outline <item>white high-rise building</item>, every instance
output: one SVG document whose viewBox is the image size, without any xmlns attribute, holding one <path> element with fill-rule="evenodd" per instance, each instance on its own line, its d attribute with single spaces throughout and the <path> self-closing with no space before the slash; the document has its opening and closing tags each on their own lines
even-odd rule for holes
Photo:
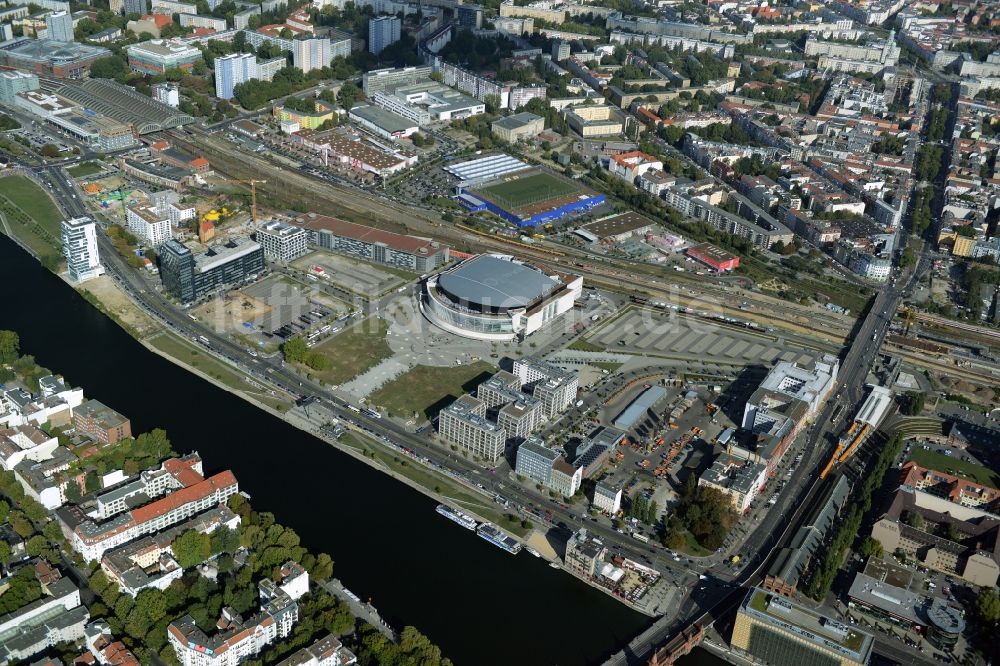
<svg viewBox="0 0 1000 666">
<path fill-rule="evenodd" d="M 126 211 L 126 217 L 128 228 L 136 237 L 139 241 L 153 247 L 159 246 L 172 238 L 172 231 L 170 219 L 158 210 L 152 207 L 135 207 L 127 206 Z"/>
<path fill-rule="evenodd" d="M 401 20 L 395 16 L 380 16 L 369 20 L 369 30 L 368 49 L 370 53 L 377 55 L 381 53 L 386 47 L 400 40 L 401 32 Z"/>
<path fill-rule="evenodd" d="M 306 73 L 313 70 L 329 66 L 332 59 L 331 42 L 328 37 L 318 37 L 310 36 L 293 40 L 293 65 Z"/>
<path fill-rule="evenodd" d="M 178 107 L 180 102 L 179 93 L 179 86 L 175 83 L 166 82 L 164 83 L 156 84 L 152 86 L 153 98 L 158 101 L 174 108 Z"/>
<path fill-rule="evenodd" d="M 89 216 L 62 221 L 62 246 L 63 254 L 66 260 L 69 274 L 72 281 L 80 283 L 102 275 L 104 270 L 100 262 L 95 223 Z"/>
<path fill-rule="evenodd" d="M 228 100 L 233 98 L 235 86 L 258 77 L 256 57 L 251 54 L 240 53 L 219 57 L 214 60 L 216 93 L 217 98 Z"/>
<path fill-rule="evenodd" d="M 48 39 L 61 42 L 74 42 L 73 17 L 68 11 L 56 11 L 51 13 L 46 17 L 47 35 Z"/>
</svg>

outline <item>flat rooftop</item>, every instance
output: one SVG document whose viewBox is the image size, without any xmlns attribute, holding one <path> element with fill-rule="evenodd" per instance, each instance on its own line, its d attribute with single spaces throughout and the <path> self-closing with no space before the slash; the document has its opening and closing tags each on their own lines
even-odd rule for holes
<svg viewBox="0 0 1000 666">
<path fill-rule="evenodd" d="M 653 220 L 634 212 L 626 212 L 587 224 L 583 228 L 601 238 L 616 236 L 655 226 L 657 223 Z"/>
<path fill-rule="evenodd" d="M 397 114 L 373 105 L 361 105 L 353 107 L 350 111 L 350 114 L 369 122 L 390 133 L 403 132 L 417 126 L 415 122 Z"/>
<path fill-rule="evenodd" d="M 292 223 L 308 230 L 329 232 L 335 235 L 360 241 L 384 245 L 392 249 L 413 254 L 432 255 L 443 247 L 432 240 L 385 231 L 323 215 L 309 213 L 303 217 L 292 221 Z"/>
<path fill-rule="evenodd" d="M 533 122 L 541 119 L 541 116 L 528 112 L 522 112 L 507 117 L 501 118 L 493 122 L 493 125 L 504 129 L 513 130 L 523 127 Z"/>
<path fill-rule="evenodd" d="M 489 255 L 481 255 L 468 260 L 454 269 L 440 275 L 438 282 L 439 287 L 461 302 L 506 309 L 527 306 L 555 290 L 559 283 L 533 267 Z"/>
<path fill-rule="evenodd" d="M 740 612 L 753 618 L 762 624 L 769 625 L 777 630 L 794 634 L 805 643 L 833 651 L 859 663 L 868 663 L 874 642 L 872 635 L 794 603 L 784 597 L 770 593 L 760 588 L 750 590 L 740 607 Z"/>
</svg>

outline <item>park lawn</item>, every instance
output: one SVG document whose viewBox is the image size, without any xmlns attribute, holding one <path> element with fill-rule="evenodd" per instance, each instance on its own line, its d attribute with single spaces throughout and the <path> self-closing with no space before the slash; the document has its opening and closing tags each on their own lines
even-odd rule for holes
<svg viewBox="0 0 1000 666">
<path fill-rule="evenodd" d="M 88 161 L 73 166 L 66 169 L 69 174 L 75 178 L 83 177 L 99 173 L 104 169 L 94 161 Z"/>
<path fill-rule="evenodd" d="M 468 392 L 473 384 L 478 384 L 485 376 L 497 372 L 495 367 L 482 361 L 459 366 L 436 367 L 420 365 L 385 385 L 377 392 L 370 397 L 371 401 L 386 408 L 392 416 L 408 417 L 415 412 L 429 419 L 454 399 Z"/>
<path fill-rule="evenodd" d="M 192 367 L 219 381 L 234 390 L 243 391 L 255 388 L 247 382 L 242 374 L 236 372 L 222 362 L 207 354 L 196 346 L 171 334 L 164 333 L 148 340 L 151 345 L 184 364 Z"/>
<path fill-rule="evenodd" d="M 911 454 L 911 459 L 922 467 L 946 473 L 953 473 L 974 482 L 994 488 L 1000 489 L 1000 474 L 984 466 L 957 459 L 953 456 L 947 456 L 937 452 L 917 447 L 914 447 Z"/>
<path fill-rule="evenodd" d="M 581 337 L 573 341 L 568 347 L 569 350 L 588 352 L 601 352 L 607 350 L 603 347 L 592 343 Z"/>
<path fill-rule="evenodd" d="M 327 383 L 338 385 L 350 380 L 377 365 L 387 358 L 391 357 L 393 353 L 385 339 L 389 327 L 386 321 L 378 317 L 370 317 L 359 322 L 312 349 L 324 355 L 329 360 L 329 367 L 322 371 L 309 371 L 317 378 Z"/>
<path fill-rule="evenodd" d="M 56 239 L 60 238 L 62 216 L 55 204 L 43 189 L 26 177 L 20 176 L 9 176 L 0 179 L 0 192 L 29 216 Z"/>
<path fill-rule="evenodd" d="M 593 361 L 589 363 L 589 364 L 603 370 L 607 370 L 610 375 L 614 373 L 624 364 L 620 362 L 598 361 Z"/>
</svg>

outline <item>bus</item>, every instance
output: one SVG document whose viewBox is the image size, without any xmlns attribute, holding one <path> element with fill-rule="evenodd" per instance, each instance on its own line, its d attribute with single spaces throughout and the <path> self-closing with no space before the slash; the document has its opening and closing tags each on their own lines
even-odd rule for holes
<svg viewBox="0 0 1000 666">
<path fill-rule="evenodd" d="M 347 406 L 350 411 L 360 414 L 361 410 L 357 407 L 349 404 Z"/>
<path fill-rule="evenodd" d="M 632 536 L 637 540 L 643 543 L 647 543 L 649 542 L 649 538 L 645 535 L 640 533 L 633 533 Z"/>
</svg>

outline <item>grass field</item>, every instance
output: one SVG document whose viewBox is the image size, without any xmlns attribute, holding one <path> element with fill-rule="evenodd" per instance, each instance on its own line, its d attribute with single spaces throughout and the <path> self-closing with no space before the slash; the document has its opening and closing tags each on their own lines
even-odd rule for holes
<svg viewBox="0 0 1000 666">
<path fill-rule="evenodd" d="M 461 486 L 450 479 L 404 456 L 388 451 L 377 445 L 360 437 L 354 433 L 348 433 L 341 438 L 340 442 L 379 462 L 386 468 L 409 479 L 418 485 L 442 496 L 450 503 L 462 509 L 468 510 L 494 523 L 513 534 L 523 537 L 529 530 L 521 525 L 519 519 L 512 520 L 494 504 Z"/>
<path fill-rule="evenodd" d="M 149 340 L 150 344 L 159 350 L 187 365 L 191 366 L 230 387 L 237 390 L 248 390 L 253 388 L 240 374 L 200 349 L 195 345 L 170 334 L 162 334 Z"/>
<path fill-rule="evenodd" d="M 329 359 L 330 367 L 320 372 L 313 373 L 316 377 L 327 383 L 339 385 L 363 373 L 393 354 L 385 339 L 389 326 L 382 318 L 372 317 L 356 324 L 314 348 L 314 350 L 323 354 Z"/>
<path fill-rule="evenodd" d="M 415 412 L 429 419 L 454 399 L 471 389 L 472 384 L 478 384 L 483 377 L 497 371 L 494 367 L 482 361 L 467 365 L 443 367 L 417 366 L 405 374 L 387 384 L 370 397 L 371 401 L 388 409 L 391 414 L 408 417 Z"/>
<path fill-rule="evenodd" d="M 62 216 L 56 206 L 44 190 L 28 178 L 21 176 L 9 176 L 0 179 L 0 192 L 57 239 L 60 237 Z"/>
<path fill-rule="evenodd" d="M 95 162 L 91 161 L 81 163 L 68 168 L 66 170 L 70 175 L 76 178 L 88 176 L 102 171 L 102 167 Z"/>
<path fill-rule="evenodd" d="M 923 467 L 946 473 L 951 473 L 981 484 L 1000 489 L 1000 474 L 984 466 L 957 459 L 953 456 L 947 456 L 934 451 L 924 449 L 914 446 L 911 455 L 911 459 Z"/>
<path fill-rule="evenodd" d="M 592 343 L 581 337 L 575 340 L 569 345 L 568 349 L 573 350 L 587 352 L 597 352 L 606 351 L 606 348 Z"/>
<path fill-rule="evenodd" d="M 510 176 L 507 180 L 479 188 L 476 191 L 495 201 L 506 209 L 517 209 L 530 204 L 565 196 L 579 191 L 578 186 L 545 172 L 539 171 L 522 177 Z"/>
<path fill-rule="evenodd" d="M 61 260 L 60 241 L 62 215 L 43 189 L 28 178 L 21 176 L 0 177 L 0 209 L 8 224 L 10 231 L 36 254 L 45 266 L 55 270 Z"/>
</svg>

